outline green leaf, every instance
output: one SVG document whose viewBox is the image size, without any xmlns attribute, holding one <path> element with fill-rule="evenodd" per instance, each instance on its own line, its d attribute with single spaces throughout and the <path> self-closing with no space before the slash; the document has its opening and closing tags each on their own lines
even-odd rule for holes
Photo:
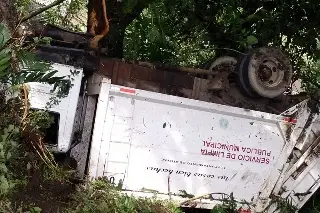
<svg viewBox="0 0 320 213">
<path fill-rule="evenodd" d="M 24 83 L 27 76 L 27 73 L 25 73 L 21 72 L 19 76 L 17 76 L 18 81 L 22 83 Z"/>
<path fill-rule="evenodd" d="M 153 26 L 149 32 L 149 37 L 151 42 L 155 42 L 160 41 L 161 37 L 160 33 L 156 26 L 154 26 L 154 28 Z"/>
<path fill-rule="evenodd" d="M 31 168 L 31 163 L 29 161 L 27 164 L 27 170 L 30 170 Z"/>
<path fill-rule="evenodd" d="M 39 39 L 39 43 L 44 44 L 50 45 L 50 44 L 52 40 L 52 38 L 50 37 L 43 37 Z"/>
<path fill-rule="evenodd" d="M 8 192 L 9 188 L 9 184 L 6 177 L 3 175 L 1 175 L 0 178 L 0 194 L 6 194 Z"/>
<path fill-rule="evenodd" d="M 7 132 L 12 132 L 15 128 L 15 126 L 11 124 L 10 124 L 7 129 L 9 131 Z"/>
<path fill-rule="evenodd" d="M 28 73 L 26 76 L 24 83 L 32 82 L 36 82 L 38 79 L 39 73 L 35 72 L 31 72 L 33 73 Z"/>
<path fill-rule="evenodd" d="M 63 77 L 54 77 L 56 76 L 52 77 L 48 80 L 48 83 L 52 84 L 63 80 L 65 78 Z"/>
<path fill-rule="evenodd" d="M 49 78 L 52 78 L 58 71 L 55 70 L 55 71 L 50 72 L 42 77 L 43 82 L 44 81 L 47 81 L 51 79 Z"/>
<path fill-rule="evenodd" d="M 6 177 L 4 175 L 0 175 L 0 184 L 2 181 L 6 181 Z"/>
<path fill-rule="evenodd" d="M 0 159 L 4 159 L 5 157 L 5 153 L 2 149 L 0 152 Z"/>
<path fill-rule="evenodd" d="M 43 210 L 42 209 L 38 207 L 34 207 L 33 210 L 35 213 L 39 213 Z"/>
<path fill-rule="evenodd" d="M 0 58 L 0 67 L 3 65 L 7 64 L 11 59 L 11 56 L 10 55 L 2 58 Z"/>
<path fill-rule="evenodd" d="M 18 147 L 18 143 L 14 141 L 11 141 L 11 147 L 13 148 L 17 148 Z M 16 131 L 15 133 L 17 134 Z M 17 130 L 16 128 L 15 130 Z"/>
<path fill-rule="evenodd" d="M 0 171 L 3 173 L 7 173 L 8 171 L 8 170 L 5 164 L 4 163 L 0 163 Z"/>
<path fill-rule="evenodd" d="M 36 44 L 39 40 L 39 37 L 34 37 L 33 39 Z"/>
<path fill-rule="evenodd" d="M 259 17 L 259 16 L 255 14 L 250 14 L 246 19 L 249 21 L 254 21 L 260 18 Z"/>
<path fill-rule="evenodd" d="M 10 34 L 7 29 L 6 29 L 4 25 L 0 24 L 0 48 L 2 48 L 10 38 Z"/>
<path fill-rule="evenodd" d="M 258 40 L 255 36 L 251 35 L 247 37 L 246 42 L 248 45 L 253 45 L 258 43 Z"/>
<path fill-rule="evenodd" d="M 11 50 L 8 48 L 4 48 L 6 49 L 2 49 L 0 52 L 0 59 L 11 55 Z"/>
<path fill-rule="evenodd" d="M 10 66 L 10 63 L 7 64 L 0 67 L 0 77 L 1 77 L 7 76 L 11 73 L 9 72 L 4 71 Z"/>
<path fill-rule="evenodd" d="M 11 152 L 8 152 L 7 154 L 7 158 L 5 159 L 9 160 L 12 156 Z"/>
</svg>

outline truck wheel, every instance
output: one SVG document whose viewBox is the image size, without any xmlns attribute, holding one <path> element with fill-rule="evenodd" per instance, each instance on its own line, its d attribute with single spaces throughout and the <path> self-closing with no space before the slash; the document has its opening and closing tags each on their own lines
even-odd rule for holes
<svg viewBox="0 0 320 213">
<path fill-rule="evenodd" d="M 254 91 L 258 94 L 263 97 L 270 98 L 274 98 L 281 95 L 285 92 L 289 85 L 292 78 L 293 71 L 291 66 L 290 61 L 279 49 L 272 47 L 263 47 L 265 48 L 260 48 L 255 51 L 248 56 L 248 65 L 245 63 L 243 69 L 244 73 L 244 79 L 246 79 L 246 74 L 250 85 Z"/>
<path fill-rule="evenodd" d="M 237 59 L 233 57 L 227 56 L 222 56 L 217 58 L 208 60 L 202 64 L 200 66 L 201 69 L 212 70 L 216 67 L 219 66 L 235 66 L 237 62 Z"/>
<path fill-rule="evenodd" d="M 237 63 L 235 68 L 236 76 L 236 83 L 239 89 L 244 95 L 255 98 L 260 97 L 252 88 L 250 85 L 248 78 L 248 70 L 247 70 L 250 57 L 251 56 L 245 55 L 244 55 L 240 57 Z"/>
<path fill-rule="evenodd" d="M 218 67 L 219 70 L 219 67 L 223 67 L 225 66 L 229 68 L 230 66 L 232 70 L 229 71 L 233 71 L 235 66 L 237 62 L 237 59 L 233 57 L 227 56 L 221 56 L 214 60 L 211 64 L 207 64 L 207 68 L 208 70 L 212 70 L 216 67 Z M 232 68 L 233 66 L 233 70 Z"/>
<path fill-rule="evenodd" d="M 223 56 L 213 59 L 211 59 L 200 65 L 200 68 L 203 69 L 214 71 L 218 71 L 220 73 L 224 72 L 223 73 L 227 72 L 231 74 L 234 72 L 235 66 L 237 62 L 237 59 L 233 57 L 227 56 Z M 233 82 L 234 77 L 228 77 L 232 75 L 227 75 L 225 76 L 229 78 L 224 80 Z M 209 75 L 207 78 L 212 80 L 212 76 Z"/>
</svg>

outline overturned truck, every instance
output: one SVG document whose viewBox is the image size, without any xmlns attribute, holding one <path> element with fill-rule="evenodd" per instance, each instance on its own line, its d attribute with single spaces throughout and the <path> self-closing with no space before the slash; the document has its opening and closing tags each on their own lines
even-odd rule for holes
<svg viewBox="0 0 320 213">
<path fill-rule="evenodd" d="M 53 62 L 58 71 L 57 75 L 68 75 L 72 69 L 78 70 L 80 74 L 74 78 L 73 86 L 68 96 L 49 110 L 55 120 L 48 134 L 48 145 L 55 153 L 68 153 L 77 160 L 78 176 L 96 178 L 103 177 L 121 188 L 124 193 L 146 197 L 155 196 L 180 202 L 181 207 L 204 208 L 210 209 L 215 205 L 232 198 L 236 202 L 239 212 L 273 212 L 277 210 L 277 204 L 285 200 L 299 210 L 319 188 L 320 170 L 319 143 L 320 137 L 319 97 L 309 98 L 289 95 L 288 90 L 292 75 L 292 69 L 289 61 L 281 51 L 268 47 L 256 49 L 236 59 L 228 57 L 219 58 L 202 69 L 169 66 L 165 65 L 121 60 L 94 56 L 85 50 L 88 35 L 76 34 L 48 25 L 42 33 L 53 38 L 52 46 L 38 46 L 37 53 L 41 59 Z M 52 95 L 50 85 L 30 83 L 30 103 L 32 108 L 41 110 Z"/>
</svg>

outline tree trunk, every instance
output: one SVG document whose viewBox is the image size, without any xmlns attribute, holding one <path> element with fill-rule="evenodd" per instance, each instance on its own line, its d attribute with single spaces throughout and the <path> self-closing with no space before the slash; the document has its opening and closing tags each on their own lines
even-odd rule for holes
<svg viewBox="0 0 320 213">
<path fill-rule="evenodd" d="M 103 15 L 103 10 L 102 1 L 104 0 L 89 0 L 88 5 L 88 17 L 87 28 L 87 32 L 93 35 L 97 35 L 103 31 L 105 25 L 105 21 Z"/>
<path fill-rule="evenodd" d="M 0 0 L 0 23 L 3 23 L 11 32 L 15 29 L 18 15 L 15 5 L 13 0 Z"/>
<path fill-rule="evenodd" d="M 123 44 L 125 35 L 125 31 L 127 27 L 130 24 L 123 23 L 119 23 L 111 22 L 110 25 L 110 30 L 108 36 L 107 36 L 100 42 L 101 46 L 102 47 L 106 49 L 106 51 L 105 52 L 108 57 L 117 58 L 123 58 L 124 53 L 123 50 Z"/>
<path fill-rule="evenodd" d="M 107 17 L 108 18 L 110 27 L 109 32 L 100 42 L 99 45 L 101 49 L 105 49 L 105 53 L 108 57 L 119 58 L 123 58 L 123 43 L 126 29 L 134 19 L 138 17 L 141 13 L 153 0 L 137 0 L 130 11 L 125 12 L 124 9 L 125 5 L 124 1 L 114 0 L 89 0 L 88 7 L 88 18 L 87 29 L 89 34 L 95 35 L 99 34 L 103 30 L 105 25 L 105 21 L 103 18 L 102 1 L 106 1 Z"/>
</svg>

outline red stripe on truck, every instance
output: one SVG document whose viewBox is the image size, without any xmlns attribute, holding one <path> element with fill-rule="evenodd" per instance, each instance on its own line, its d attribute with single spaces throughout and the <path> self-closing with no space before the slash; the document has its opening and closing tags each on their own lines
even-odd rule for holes
<svg viewBox="0 0 320 213">
<path fill-rule="evenodd" d="M 251 213 L 253 212 L 249 209 L 244 209 L 240 208 L 239 210 L 238 208 L 238 213 Z"/>
<path fill-rule="evenodd" d="M 297 119 L 288 117 L 285 117 L 283 120 L 288 123 L 295 124 L 297 123 Z"/>
<path fill-rule="evenodd" d="M 124 88 L 120 88 L 120 92 L 128 93 L 133 94 L 135 94 L 137 92 L 133 89 Z"/>
<path fill-rule="evenodd" d="M 290 118 L 289 117 L 285 117 L 283 120 L 286 122 L 290 122 Z"/>
</svg>

